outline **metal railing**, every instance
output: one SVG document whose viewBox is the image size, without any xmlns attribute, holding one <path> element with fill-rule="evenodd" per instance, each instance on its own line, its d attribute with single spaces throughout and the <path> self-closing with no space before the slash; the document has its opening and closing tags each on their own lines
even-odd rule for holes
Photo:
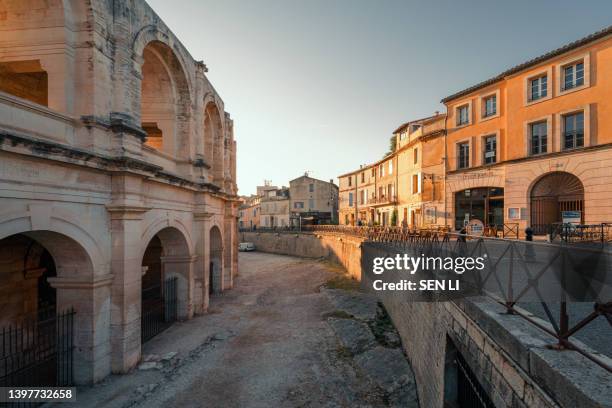
<svg viewBox="0 0 612 408">
<path fill-rule="evenodd" d="M 160 284 L 144 289 L 142 293 L 141 341 L 143 344 L 168 328 L 177 320 L 178 314 L 177 277 L 173 277 L 165 280 Z"/>
<path fill-rule="evenodd" d="M 73 385 L 73 353 L 74 317 L 75 313 L 72 309 L 56 314 L 54 308 L 37 311 L 36 316 L 29 317 L 18 323 L 2 328 L 0 332 L 0 387 L 57 387 Z M 34 403 L 28 404 L 24 402 L 24 406 L 35 406 L 40 404 Z"/>
<path fill-rule="evenodd" d="M 507 313 L 519 316 L 556 339 L 556 344 L 550 344 L 550 348 L 575 350 L 611 373 L 612 367 L 597 356 L 570 339 L 600 317 L 609 323 L 605 337 L 612 342 L 612 297 L 608 292 L 598 293 L 589 274 L 600 274 L 597 279 L 602 279 L 609 285 L 604 268 L 612 257 L 612 253 L 605 248 L 598 248 L 569 245 L 565 242 L 557 243 L 532 242 L 475 236 L 446 232 L 432 232 L 428 234 L 410 235 L 409 239 L 391 234 L 377 234 L 372 241 L 387 244 L 396 249 L 422 254 L 443 257 L 481 257 L 487 260 L 485 269 L 478 273 L 476 281 L 479 292 L 505 308 Z M 570 307 L 578 302 L 567 292 L 584 288 L 593 299 L 591 311 L 585 314 L 580 312 L 572 313 L 573 324 L 570 323 Z M 519 306 L 520 301 L 540 304 L 544 313 L 538 319 Z M 543 294 L 548 283 L 559 279 L 558 291 L 553 302 Z M 482 289 L 496 287 L 495 291 Z"/>
</svg>

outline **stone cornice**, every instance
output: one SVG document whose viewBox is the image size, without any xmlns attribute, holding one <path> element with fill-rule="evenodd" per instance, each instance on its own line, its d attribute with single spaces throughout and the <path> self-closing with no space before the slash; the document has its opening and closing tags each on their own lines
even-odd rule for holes
<svg viewBox="0 0 612 408">
<path fill-rule="evenodd" d="M 112 157 L 95 152 L 54 142 L 17 134 L 0 129 L 0 151 L 4 151 L 67 163 L 78 166 L 83 166 L 109 172 L 131 172 L 147 176 L 154 179 L 183 187 L 187 187 L 197 190 L 209 192 L 224 200 L 233 200 L 235 196 L 224 193 L 219 186 L 208 182 L 196 182 L 174 174 L 164 171 L 162 167 L 147 162 L 143 160 L 127 156 Z M 28 153 L 18 150 L 19 146 L 29 149 Z"/>
<path fill-rule="evenodd" d="M 202 211 L 198 212 L 199 211 L 194 211 L 193 214 L 194 219 L 197 220 L 206 220 L 211 219 L 214 215 L 214 213 Z"/>
<path fill-rule="evenodd" d="M 128 219 L 137 220 L 142 219 L 144 213 L 150 210 L 151 207 L 138 206 L 134 205 L 123 205 L 121 204 L 117 205 L 109 204 L 105 206 L 107 210 L 111 215 L 111 219 Z"/>
<path fill-rule="evenodd" d="M 51 277 L 47 279 L 49 283 L 53 288 L 60 289 L 93 289 L 111 285 L 113 280 L 113 275 L 111 274 L 100 276 L 94 276 L 93 278 L 73 277 Z"/>
</svg>

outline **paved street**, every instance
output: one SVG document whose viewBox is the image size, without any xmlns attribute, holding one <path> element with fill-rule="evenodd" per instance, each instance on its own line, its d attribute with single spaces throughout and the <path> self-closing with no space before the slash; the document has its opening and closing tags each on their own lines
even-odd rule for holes
<svg viewBox="0 0 612 408">
<path fill-rule="evenodd" d="M 355 367 L 354 361 L 344 353 L 325 316 L 335 309 L 327 296 L 319 291 L 320 286 L 330 279 L 337 278 L 341 271 L 323 262 L 255 252 L 240 254 L 240 272 L 235 289 L 212 297 L 209 314 L 175 325 L 145 345 L 143 356 L 153 362 L 142 364 L 140 369 L 126 376 L 114 376 L 97 386 L 79 390 L 79 405 L 89 407 L 119 407 L 136 406 L 149 408 L 174 406 L 193 407 L 354 406 L 385 406 L 385 398 Z"/>
</svg>

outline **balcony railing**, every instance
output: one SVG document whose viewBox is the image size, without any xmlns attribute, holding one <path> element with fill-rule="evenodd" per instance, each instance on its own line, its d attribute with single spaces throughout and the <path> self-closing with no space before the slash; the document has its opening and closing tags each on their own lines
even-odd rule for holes
<svg viewBox="0 0 612 408">
<path fill-rule="evenodd" d="M 397 195 L 381 195 L 383 196 L 376 197 L 372 197 L 368 204 L 371 205 L 382 205 L 393 204 L 397 203 Z"/>
</svg>

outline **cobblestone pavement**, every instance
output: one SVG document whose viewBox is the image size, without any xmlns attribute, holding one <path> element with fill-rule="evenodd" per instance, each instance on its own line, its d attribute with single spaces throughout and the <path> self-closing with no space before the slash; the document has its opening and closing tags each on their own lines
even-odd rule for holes
<svg viewBox="0 0 612 408">
<path fill-rule="evenodd" d="M 132 374 L 113 376 L 97 386 L 80 388 L 77 394 L 80 407 L 293 407 L 320 406 L 343 407 L 372 407 L 396 405 L 394 401 L 409 401 L 416 407 L 416 396 L 409 366 L 400 361 L 403 357 L 399 343 L 391 345 L 396 337 L 393 328 L 380 331 L 380 324 L 356 310 L 354 318 L 340 306 L 348 301 L 349 313 L 356 302 L 346 298 L 336 299 L 338 293 L 351 293 L 342 289 L 336 290 L 320 289 L 327 281 L 336 281 L 341 271 L 325 262 L 255 252 L 240 254 L 239 276 L 234 289 L 212 297 L 208 314 L 175 325 L 146 344 L 143 349 L 143 363 Z M 360 323 L 366 321 L 380 343 L 362 343 L 359 357 L 349 350 L 341 339 L 342 329 L 338 323 L 342 319 Z M 375 373 L 376 361 L 388 358 L 404 372 L 401 384 L 369 377 L 363 368 Z"/>
</svg>

